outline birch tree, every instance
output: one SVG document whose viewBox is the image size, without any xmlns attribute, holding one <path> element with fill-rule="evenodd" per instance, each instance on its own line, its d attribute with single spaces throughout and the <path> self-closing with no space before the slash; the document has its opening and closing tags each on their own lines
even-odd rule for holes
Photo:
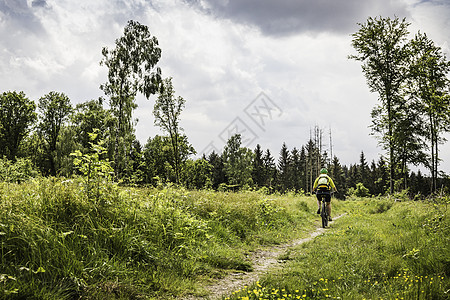
<svg viewBox="0 0 450 300">
<path fill-rule="evenodd" d="M 379 136 L 380 144 L 388 151 L 390 182 L 390 193 L 392 194 L 394 190 L 394 185 L 396 161 L 394 129 L 397 117 L 396 112 L 403 100 L 402 96 L 402 86 L 405 82 L 405 78 L 408 57 L 405 45 L 407 39 L 409 23 L 396 17 L 393 19 L 380 17 L 376 18 L 369 17 L 366 23 L 360 24 L 360 28 L 356 33 L 352 34 L 352 45 L 358 53 L 357 55 L 350 55 L 349 58 L 362 62 L 362 69 L 371 92 L 375 92 L 379 95 L 380 104 L 373 109 L 372 114 L 372 131 Z"/>
</svg>

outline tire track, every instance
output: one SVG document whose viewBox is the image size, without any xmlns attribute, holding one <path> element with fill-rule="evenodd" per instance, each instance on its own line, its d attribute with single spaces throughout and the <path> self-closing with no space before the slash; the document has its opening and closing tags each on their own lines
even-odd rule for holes
<svg viewBox="0 0 450 300">
<path fill-rule="evenodd" d="M 267 272 L 267 270 L 282 266 L 282 261 L 278 260 L 278 257 L 290 248 L 310 241 L 325 232 L 325 229 L 321 227 L 317 227 L 308 237 L 296 240 L 295 240 L 290 243 L 268 247 L 263 249 L 258 249 L 249 256 L 250 261 L 254 271 L 248 272 L 241 271 L 228 274 L 222 279 L 206 287 L 209 292 L 208 296 L 198 297 L 192 296 L 192 295 L 179 298 L 185 300 L 208 299 L 222 299 L 223 296 L 226 296 L 233 292 L 258 281 L 260 276 Z M 334 221 L 345 215 L 345 213 L 334 218 Z"/>
</svg>

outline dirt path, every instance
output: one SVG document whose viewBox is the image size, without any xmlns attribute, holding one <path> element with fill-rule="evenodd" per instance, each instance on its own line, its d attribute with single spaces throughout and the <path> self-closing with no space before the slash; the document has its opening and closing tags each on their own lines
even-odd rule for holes
<svg viewBox="0 0 450 300">
<path fill-rule="evenodd" d="M 228 295 L 232 292 L 240 289 L 257 281 L 261 275 L 265 273 L 270 269 L 281 266 L 281 261 L 277 260 L 281 254 L 285 253 L 287 249 L 307 242 L 324 233 L 326 229 L 319 227 L 309 235 L 311 236 L 302 239 L 296 240 L 290 243 L 260 249 L 251 254 L 249 259 L 253 268 L 253 272 L 243 272 L 229 273 L 226 277 L 207 287 L 210 293 L 207 297 L 198 298 L 191 296 L 182 298 L 186 300 L 205 299 L 220 299 L 224 296 Z M 335 220 L 343 216 L 343 214 L 334 218 Z"/>
</svg>

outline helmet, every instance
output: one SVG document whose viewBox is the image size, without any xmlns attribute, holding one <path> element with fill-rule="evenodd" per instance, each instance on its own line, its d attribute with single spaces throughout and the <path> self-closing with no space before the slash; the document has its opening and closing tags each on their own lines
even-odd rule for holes
<svg viewBox="0 0 450 300">
<path fill-rule="evenodd" d="M 327 174 L 328 172 L 326 168 L 322 168 L 320 171 L 321 174 Z"/>
</svg>

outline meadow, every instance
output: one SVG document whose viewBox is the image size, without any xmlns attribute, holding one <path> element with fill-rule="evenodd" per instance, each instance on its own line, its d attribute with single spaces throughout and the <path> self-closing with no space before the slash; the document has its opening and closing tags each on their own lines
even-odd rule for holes
<svg viewBox="0 0 450 300">
<path fill-rule="evenodd" d="M 355 199 L 346 202 L 349 212 L 332 225 L 330 229 L 310 242 L 291 249 L 280 258 L 286 261 L 284 267 L 261 278 L 259 282 L 233 293 L 228 299 L 409 299 L 450 299 L 450 224 L 448 213 L 449 197 L 438 198 L 432 200 L 422 201 L 398 201 L 386 199 Z"/>
<path fill-rule="evenodd" d="M 123 187 L 108 182 L 91 188 L 81 179 L 38 178 L 20 184 L 0 183 L 0 240 L 1 244 L 0 299 L 161 299 L 208 296 L 206 285 L 236 271 L 252 272 L 252 266 L 247 258 L 248 254 L 260 247 L 285 243 L 306 236 L 317 227 L 318 221 L 315 198 L 296 194 L 270 195 L 260 191 L 225 192 L 205 191 L 190 191 L 170 186 L 146 187 Z M 259 282 L 238 291 L 229 291 L 232 299 L 332 298 L 343 299 L 448 299 L 450 286 L 449 275 L 450 266 L 448 201 L 446 197 L 422 202 L 398 201 L 375 198 L 334 201 L 333 215 L 347 213 L 321 235 L 312 241 L 290 249 L 280 257 L 285 266 L 262 277 Z"/>
<path fill-rule="evenodd" d="M 38 178 L 20 184 L 0 183 L 0 238 L 1 244 L 0 297 L 6 299 L 126 299 L 182 297 L 188 294 L 200 296 L 206 293 L 203 285 L 212 278 L 219 279 L 232 270 L 250 271 L 252 267 L 245 254 L 259 246 L 281 243 L 306 233 L 305 229 L 311 227 L 314 221 L 315 202 L 293 196 L 267 195 L 261 192 L 238 192 L 189 191 L 179 188 L 161 185 L 155 188 L 120 187 L 114 183 L 88 184 L 83 178 L 73 179 Z"/>
</svg>

